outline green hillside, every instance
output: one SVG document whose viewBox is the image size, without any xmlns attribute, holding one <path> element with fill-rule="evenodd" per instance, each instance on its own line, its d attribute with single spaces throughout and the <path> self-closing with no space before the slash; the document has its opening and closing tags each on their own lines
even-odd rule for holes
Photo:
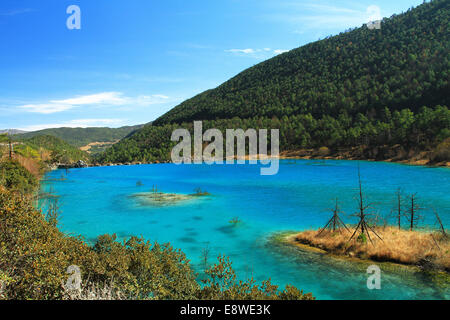
<svg viewBox="0 0 450 320">
<path fill-rule="evenodd" d="M 13 150 L 13 155 L 23 157 L 24 159 L 28 159 L 39 162 L 45 161 L 52 163 L 72 163 L 78 161 L 78 160 L 89 161 L 90 157 L 89 154 L 77 148 L 58 138 L 48 135 L 41 135 L 26 139 L 21 139 L 13 138 L 12 141 L 14 143 Z M 10 150 L 7 146 L 3 146 L 2 153 L 5 154 Z M 9 140 L 7 136 L 0 135 L 0 141 L 7 139 Z"/>
<path fill-rule="evenodd" d="M 300 47 L 266 61 L 246 70 L 215 89 L 204 92 L 184 102 L 161 117 L 109 149 L 98 158 L 102 162 L 169 160 L 171 147 L 170 134 L 175 127 L 192 127 L 192 120 L 204 120 L 204 128 L 280 128 L 281 151 L 326 147 L 334 151 L 344 148 L 360 147 L 369 148 L 402 146 L 405 155 L 431 150 L 450 137 L 449 85 L 450 55 L 450 0 L 437 0 L 382 21 L 381 30 L 370 30 L 365 26 Z M 392 156 L 387 152 L 376 152 L 375 158 L 383 159 Z"/>
<path fill-rule="evenodd" d="M 53 136 L 49 135 L 40 135 L 28 139 L 22 140 L 25 146 L 29 147 L 39 152 L 43 150 L 49 151 L 51 153 L 51 157 L 53 161 L 66 163 L 75 162 L 79 160 L 83 160 L 85 161 L 89 159 L 89 155 L 85 152 L 82 151 L 63 140 Z M 15 148 L 16 153 L 21 151 L 20 145 Z"/>
<path fill-rule="evenodd" d="M 134 126 L 128 126 L 117 128 L 98 127 L 86 128 L 64 128 L 46 129 L 38 131 L 24 133 L 16 136 L 21 139 L 25 139 L 45 135 L 53 136 L 63 140 L 74 146 L 79 147 L 85 146 L 93 142 L 114 142 L 127 136 L 131 133 L 142 127 L 142 125 L 138 125 Z"/>
<path fill-rule="evenodd" d="M 13 162 L 20 166 L 25 168 L 29 173 L 36 177 L 41 177 L 44 172 L 55 164 L 72 164 L 81 160 L 89 164 L 91 158 L 89 154 L 79 149 L 56 137 L 46 135 L 33 137 L 28 139 L 18 139 L 4 134 L 0 134 L 0 163 Z M 0 181 L 8 176 L 11 181 L 15 181 L 24 186 L 24 191 L 27 187 L 26 181 L 20 182 L 22 178 L 18 177 L 23 176 L 19 171 L 17 177 L 15 173 L 17 165 L 3 165 L 3 171 L 7 170 L 10 174 L 5 176 L 5 173 L 0 173 Z"/>
</svg>

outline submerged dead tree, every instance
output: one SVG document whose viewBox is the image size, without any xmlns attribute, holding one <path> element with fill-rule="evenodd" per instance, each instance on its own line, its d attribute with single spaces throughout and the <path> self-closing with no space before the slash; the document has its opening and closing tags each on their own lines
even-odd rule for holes
<svg viewBox="0 0 450 320">
<path fill-rule="evenodd" d="M 408 218 L 410 225 L 410 231 L 413 231 L 414 227 L 416 227 L 418 223 L 423 217 L 419 215 L 419 211 L 423 209 L 419 205 L 417 199 L 417 194 L 415 193 L 408 196 L 408 202 L 409 204 L 407 212 L 408 214 Z"/>
<path fill-rule="evenodd" d="M 396 194 L 396 200 L 395 213 L 395 217 L 397 221 L 399 231 L 401 228 L 401 219 L 404 214 L 402 209 L 403 203 L 401 188 L 398 188 Z"/>
<path fill-rule="evenodd" d="M 349 240 L 352 240 L 357 233 L 359 233 L 358 238 L 367 236 L 370 242 L 373 243 L 371 238 L 370 233 L 371 232 L 377 236 L 381 241 L 382 239 L 370 225 L 367 221 L 367 218 L 369 214 L 368 211 L 372 208 L 370 203 L 366 203 L 363 191 L 360 172 L 360 168 L 358 164 L 358 181 L 359 185 L 358 204 L 358 211 L 355 215 L 360 219 L 356 227 L 354 232 Z"/>
<path fill-rule="evenodd" d="M 205 247 L 202 250 L 201 260 L 202 260 L 204 266 L 204 270 L 207 270 L 208 268 L 208 259 L 210 251 L 209 242 L 207 242 Z"/>
<path fill-rule="evenodd" d="M 333 231 L 334 233 L 336 230 L 340 230 L 344 227 L 347 231 L 351 232 L 345 224 L 341 219 L 338 213 L 342 213 L 339 206 L 338 199 L 337 197 L 335 207 L 336 208 L 332 209 L 333 215 L 332 217 L 327 223 L 320 231 L 318 235 L 322 234 L 324 230 L 328 229 Z"/>
</svg>

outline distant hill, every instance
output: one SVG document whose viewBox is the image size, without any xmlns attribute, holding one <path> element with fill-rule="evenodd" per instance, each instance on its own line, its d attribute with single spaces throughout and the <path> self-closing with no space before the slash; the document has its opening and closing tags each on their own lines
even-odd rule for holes
<svg viewBox="0 0 450 320">
<path fill-rule="evenodd" d="M 13 139 L 14 147 L 14 153 L 21 156 L 39 161 L 49 160 L 52 162 L 71 163 L 80 160 L 89 161 L 89 154 L 56 137 L 48 135 L 41 135 L 25 139 Z"/>
<path fill-rule="evenodd" d="M 98 127 L 82 128 L 55 128 L 42 130 L 20 134 L 17 138 L 24 139 L 45 135 L 53 136 L 63 140 L 72 145 L 79 148 L 95 142 L 115 142 L 125 137 L 142 127 L 144 125 L 137 125 L 133 126 L 128 126 L 117 128 Z"/>
<path fill-rule="evenodd" d="M 90 155 L 83 151 L 54 136 L 42 135 L 26 139 L 16 139 L 17 135 L 12 137 L 5 134 L 0 134 L 0 161 L 10 157 L 10 155 L 35 176 L 39 176 L 43 173 L 43 169 L 51 165 L 60 163 L 67 164 L 71 164 L 81 160 L 90 163 Z"/>
<path fill-rule="evenodd" d="M 79 160 L 88 160 L 89 156 L 87 153 L 82 151 L 63 140 L 59 138 L 49 135 L 40 135 L 33 137 L 21 141 L 26 145 L 30 147 L 37 151 L 44 150 L 51 152 L 51 158 L 56 161 L 66 163 L 75 162 Z"/>
<path fill-rule="evenodd" d="M 381 21 L 381 29 L 371 30 L 365 26 L 309 44 L 272 58 L 244 71 L 215 89 L 206 91 L 182 103 L 158 119 L 151 125 L 146 126 L 107 150 L 98 159 L 103 162 L 119 162 L 169 160 L 171 147 L 170 134 L 174 128 L 183 127 L 192 129 L 192 120 L 204 120 L 204 128 L 280 128 L 281 151 L 327 147 L 331 153 L 353 148 L 370 151 L 360 157 L 380 159 L 410 157 L 423 151 L 429 151 L 450 137 L 449 85 L 450 71 L 450 0 L 436 0 L 421 5 L 404 13 Z"/>
<path fill-rule="evenodd" d="M 10 134 L 8 135 L 21 134 L 26 133 L 26 131 L 15 129 L 0 129 L 0 134 Z"/>
</svg>

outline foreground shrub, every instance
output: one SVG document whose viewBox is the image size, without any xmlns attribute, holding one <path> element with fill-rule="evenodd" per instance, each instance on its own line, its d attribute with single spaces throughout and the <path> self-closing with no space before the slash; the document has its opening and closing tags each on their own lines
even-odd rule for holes
<svg viewBox="0 0 450 320">
<path fill-rule="evenodd" d="M 141 238 L 132 237 L 126 241 L 118 242 L 115 235 L 101 235 L 93 247 L 89 246 L 80 238 L 68 236 L 59 231 L 56 225 L 46 220 L 43 214 L 33 207 L 31 197 L 0 186 L 0 298 L 15 299 L 94 299 L 98 300 L 119 299 L 313 299 L 310 294 L 306 295 L 292 287 L 288 287 L 282 292 L 277 292 L 277 288 L 268 281 L 257 287 L 252 279 L 247 282 L 237 281 L 229 259 L 220 256 L 218 263 L 206 272 L 209 278 L 202 287 L 196 280 L 196 275 L 184 253 L 168 244 L 151 243 Z M 69 276 L 66 272 L 67 268 L 73 265 L 79 266 L 81 273 L 81 290 L 66 285 Z"/>
<path fill-rule="evenodd" d="M 253 278 L 246 281 L 238 281 L 235 272 L 232 268 L 232 264 L 228 257 L 222 256 L 218 256 L 218 262 L 205 271 L 209 278 L 203 281 L 206 286 L 201 291 L 198 298 L 208 300 L 276 300 L 280 299 L 285 300 L 314 300 L 312 294 L 303 294 L 303 292 L 292 286 L 286 286 L 285 290 L 280 293 L 277 286 L 271 284 L 270 279 L 263 282 L 258 286 Z"/>
<path fill-rule="evenodd" d="M 56 227 L 49 224 L 44 218 L 40 211 L 34 209 L 30 198 L 17 192 L 9 191 L 0 186 L 0 269 L 12 279 L 4 290 L 10 299 L 52 299 L 61 297 L 60 287 L 63 279 L 67 278 L 65 271 L 70 264 L 87 264 L 88 259 L 94 259 L 93 254 L 87 245 L 79 239 L 63 235 Z"/>
<path fill-rule="evenodd" d="M 0 161 L 0 185 L 4 186 L 5 188 L 18 191 L 24 194 L 28 194 L 34 191 L 34 189 L 38 186 L 38 182 L 36 178 L 19 163 L 16 161 Z"/>
</svg>

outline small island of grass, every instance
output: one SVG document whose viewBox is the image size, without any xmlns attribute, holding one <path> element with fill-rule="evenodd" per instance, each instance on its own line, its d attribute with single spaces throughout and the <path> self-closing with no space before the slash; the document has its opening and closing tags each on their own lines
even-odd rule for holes
<svg viewBox="0 0 450 320">
<path fill-rule="evenodd" d="M 195 191 L 195 193 L 190 195 L 191 196 L 198 197 L 205 196 L 209 196 L 210 194 L 210 193 L 206 191 L 201 189 L 202 188 L 197 188 L 193 191 Z"/>
<path fill-rule="evenodd" d="M 320 249 L 327 253 L 339 256 L 370 260 L 378 262 L 389 262 L 407 265 L 413 265 L 426 269 L 450 271 L 450 243 L 449 238 L 441 234 L 399 229 L 391 226 L 377 227 L 374 230 L 383 240 L 377 238 L 370 242 L 359 239 L 349 240 L 351 233 L 341 230 L 337 231 L 329 230 L 310 230 L 292 234 L 285 237 L 286 242 L 295 245 L 304 249 L 309 247 L 313 249 Z"/>
<path fill-rule="evenodd" d="M 228 222 L 232 225 L 235 226 L 237 226 L 243 222 L 238 218 L 240 217 L 235 217 L 233 218 Z"/>
<path fill-rule="evenodd" d="M 191 197 L 187 195 L 170 193 L 156 192 L 150 192 L 146 193 L 142 193 L 134 194 L 133 197 L 138 199 L 142 205 L 159 206 L 163 206 L 167 205 L 176 204 L 182 201 L 189 200 Z"/>
<path fill-rule="evenodd" d="M 133 194 L 131 197 L 138 199 L 141 205 L 148 206 L 165 206 L 178 204 L 178 203 L 194 199 L 195 198 L 209 196 L 209 193 L 198 188 L 197 188 L 193 194 L 187 194 L 167 193 L 158 191 L 157 186 L 153 186 L 152 190 L 149 192 L 145 192 Z"/>
</svg>

